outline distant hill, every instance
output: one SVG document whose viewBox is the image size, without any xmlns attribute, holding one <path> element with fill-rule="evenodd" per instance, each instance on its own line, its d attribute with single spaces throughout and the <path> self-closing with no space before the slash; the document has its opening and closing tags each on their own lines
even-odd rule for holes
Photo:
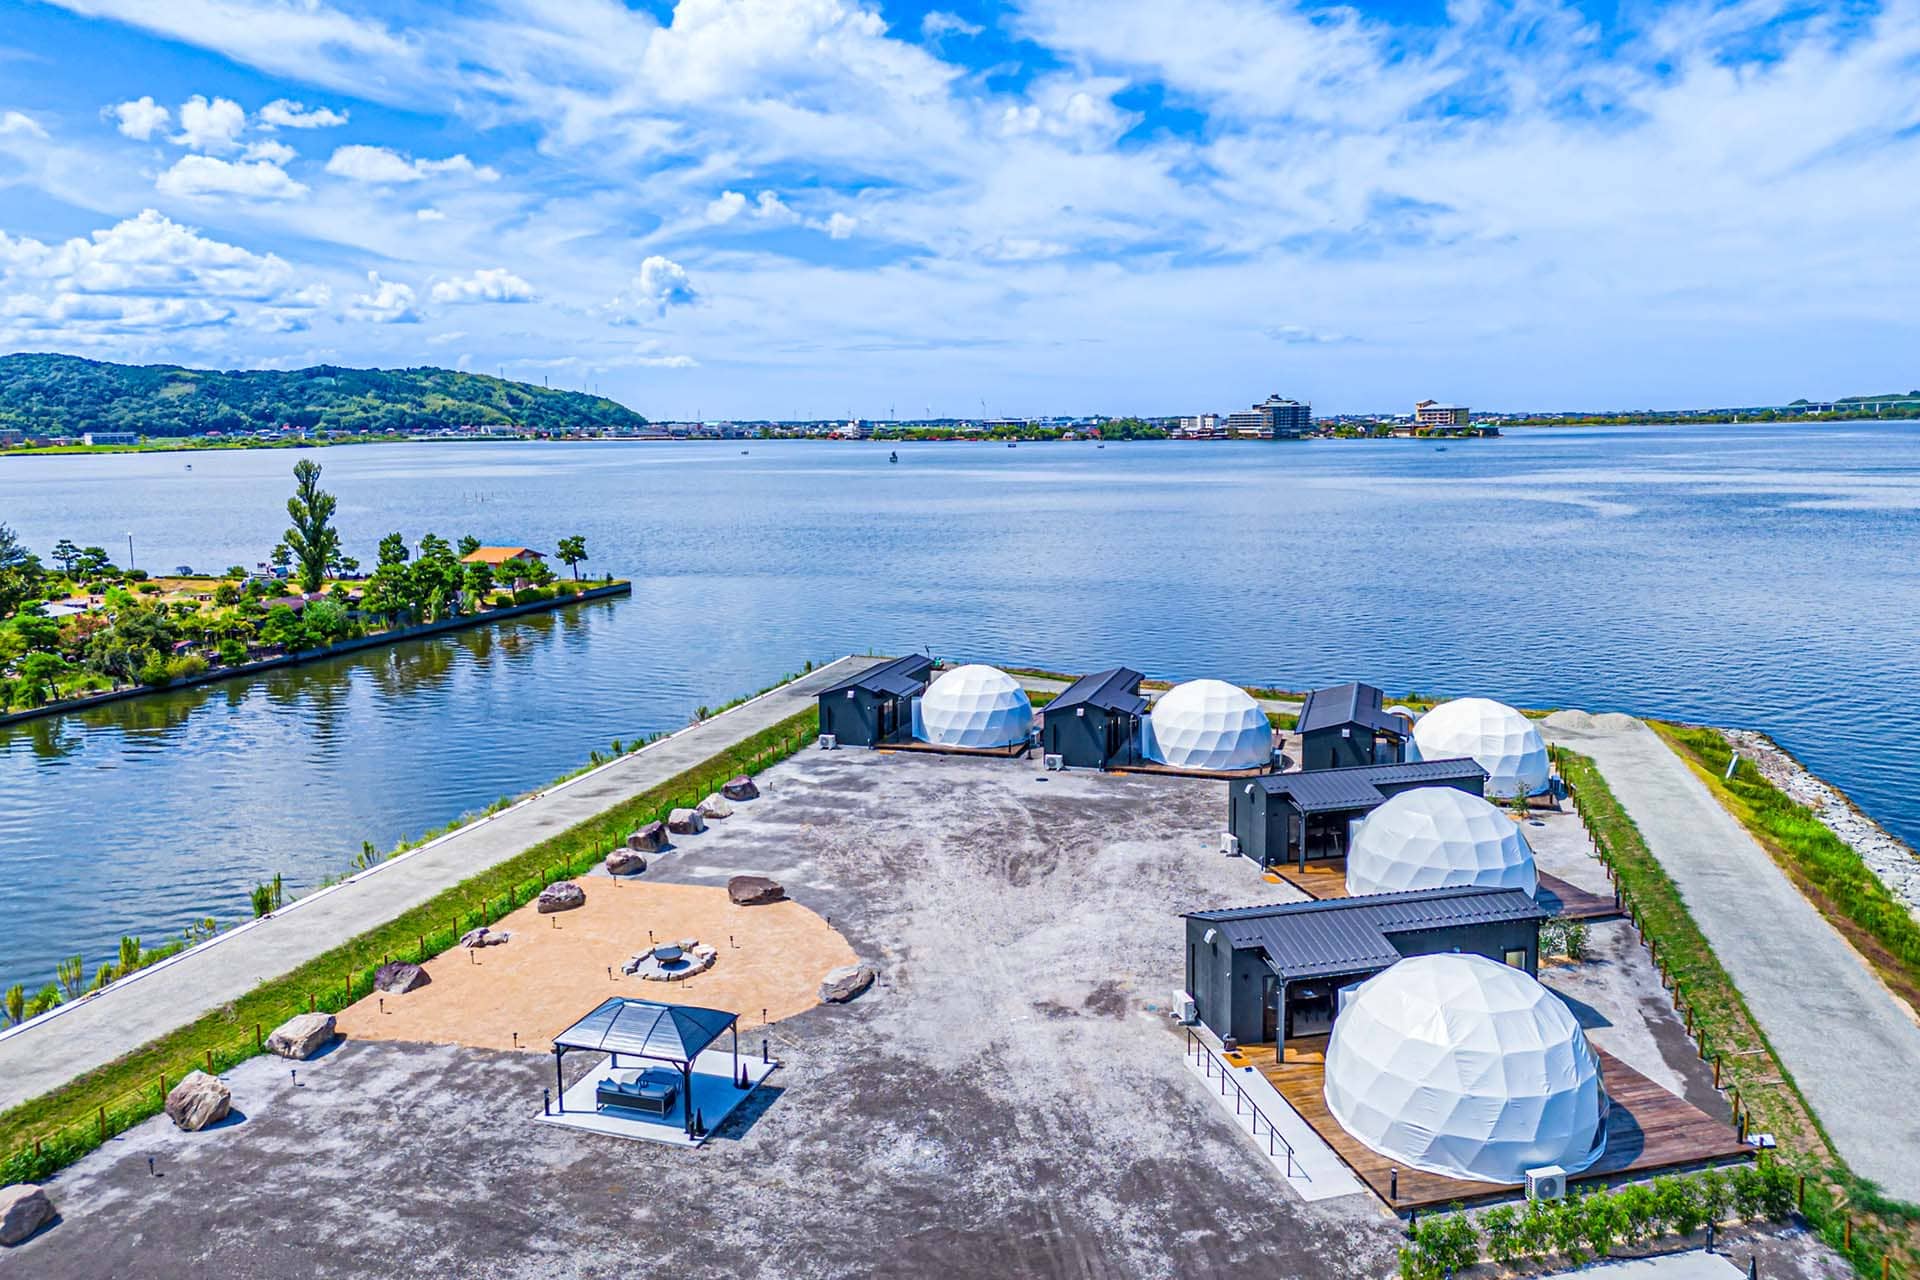
<svg viewBox="0 0 1920 1280">
<path fill-rule="evenodd" d="M 538 431 L 643 427 L 648 420 L 614 401 L 601 397 L 433 367 L 386 370 L 321 366 L 291 371 L 209 371 L 166 365 L 129 366 L 55 354 L 18 354 L 0 357 L 0 427 L 45 435 L 76 435 L 90 431 L 126 431 L 152 437 L 188 436 L 214 429 L 229 433 L 288 425 L 359 433 L 473 424 L 513 425 Z"/>
</svg>

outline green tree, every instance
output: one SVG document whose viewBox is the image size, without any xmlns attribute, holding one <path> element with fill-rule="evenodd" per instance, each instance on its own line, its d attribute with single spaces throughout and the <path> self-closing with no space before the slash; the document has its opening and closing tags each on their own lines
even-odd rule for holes
<svg viewBox="0 0 1920 1280">
<path fill-rule="evenodd" d="M 466 566 L 465 587 L 471 595 L 476 605 L 485 600 L 493 591 L 495 584 L 492 566 L 484 563 L 474 563 Z"/>
<path fill-rule="evenodd" d="M 463 558 L 471 554 L 482 545 L 477 537 L 469 534 L 461 537 L 458 542 L 459 555 Z"/>
<path fill-rule="evenodd" d="M 281 648 L 289 652 L 315 647 L 313 641 L 299 615 L 286 605 L 279 605 L 270 610 L 259 630 L 259 637 L 263 643 Z"/>
<path fill-rule="evenodd" d="M 317 591 L 340 551 L 340 537 L 332 522 L 337 503 L 336 498 L 318 487 L 323 468 L 309 459 L 303 459 L 293 468 L 297 489 L 286 505 L 291 524 L 283 538 L 298 565 L 298 579 L 303 591 L 310 593 Z"/>
<path fill-rule="evenodd" d="M 41 707 L 57 698 L 57 678 L 69 670 L 69 664 L 55 653 L 35 652 L 28 655 L 21 661 L 13 695 L 14 700 L 26 707 Z"/>
<path fill-rule="evenodd" d="M 403 565 L 410 559 L 410 552 L 403 535 L 397 531 L 382 537 L 377 548 L 377 566 Z"/>
<path fill-rule="evenodd" d="M 71 540 L 63 538 L 56 545 L 52 553 L 53 559 L 61 565 L 63 573 L 71 576 L 82 552 Z"/>
<path fill-rule="evenodd" d="M 26 564 L 31 554 L 7 525 L 0 523 L 0 569 L 20 568 Z"/>
<path fill-rule="evenodd" d="M 275 545 L 270 554 L 270 563 L 284 573 L 290 568 L 293 558 L 293 553 L 290 547 L 283 541 Z"/>
<path fill-rule="evenodd" d="M 575 580 L 579 580 L 579 564 L 589 558 L 585 539 L 582 534 L 560 539 L 557 548 L 559 558 L 572 569 Z"/>
</svg>

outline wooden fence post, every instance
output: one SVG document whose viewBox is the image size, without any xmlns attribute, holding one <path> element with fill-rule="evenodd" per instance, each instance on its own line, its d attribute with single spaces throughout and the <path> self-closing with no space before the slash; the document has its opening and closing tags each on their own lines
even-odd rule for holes
<svg viewBox="0 0 1920 1280">
<path fill-rule="evenodd" d="M 97 1110 L 97 1115 L 100 1142 L 105 1142 L 107 1135 L 107 1123 L 104 1105 L 100 1105 Z"/>
</svg>

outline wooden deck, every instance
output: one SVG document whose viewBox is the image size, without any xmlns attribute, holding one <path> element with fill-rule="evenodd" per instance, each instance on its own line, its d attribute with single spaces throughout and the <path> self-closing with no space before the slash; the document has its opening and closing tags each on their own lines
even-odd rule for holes
<svg viewBox="0 0 1920 1280">
<path fill-rule="evenodd" d="M 1591 1168 L 1569 1178 L 1572 1183 L 1640 1176 L 1660 1170 L 1737 1162 L 1754 1156 L 1730 1125 L 1714 1119 L 1604 1051 L 1597 1050 L 1611 1104 L 1607 1150 Z M 1521 1184 L 1501 1185 L 1458 1179 L 1400 1166 L 1352 1138 L 1328 1110 L 1324 1095 L 1324 1059 L 1327 1036 L 1288 1040 L 1285 1064 L 1275 1063 L 1272 1043 L 1242 1048 L 1234 1065 L 1253 1065 L 1378 1197 L 1399 1214 L 1450 1204 L 1506 1199 L 1525 1191 Z M 1389 1199 L 1396 1166 L 1398 1199 Z"/>
<path fill-rule="evenodd" d="M 1249 779 L 1262 776 L 1275 771 L 1271 766 L 1234 770 L 1216 770 L 1194 769 L 1149 762 L 1124 765 L 1117 764 L 1109 766 L 1111 772 L 1147 774 L 1219 780 Z"/>
<path fill-rule="evenodd" d="M 1622 914 L 1612 897 L 1588 892 L 1548 874 L 1540 873 L 1535 897 L 1540 906 L 1554 917 L 1576 920 L 1592 920 L 1614 918 Z M 1288 883 L 1316 901 L 1350 897 L 1345 880 L 1344 859 L 1308 860 L 1304 869 L 1293 863 L 1270 865 L 1265 872 L 1270 881 Z"/>
<path fill-rule="evenodd" d="M 1008 759 L 1022 758 L 1032 750 L 1031 745 L 1025 741 L 1004 747 L 972 748 L 947 745 L 915 740 L 905 740 L 878 745 L 875 749 L 881 751 L 906 751 Z"/>
</svg>

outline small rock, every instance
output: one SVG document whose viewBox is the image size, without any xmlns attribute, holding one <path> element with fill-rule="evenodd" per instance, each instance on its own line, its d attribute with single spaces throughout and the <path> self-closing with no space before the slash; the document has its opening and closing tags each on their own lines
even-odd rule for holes
<svg viewBox="0 0 1920 1280">
<path fill-rule="evenodd" d="M 381 966 L 375 971 L 374 985 L 377 990 L 386 993 L 403 994 L 427 985 L 431 978 L 420 965 L 404 962 L 390 962 Z"/>
<path fill-rule="evenodd" d="M 710 819 L 724 819 L 733 815 L 733 806 L 721 793 L 716 792 L 700 802 L 697 811 L 701 816 Z"/>
<path fill-rule="evenodd" d="M 488 926 L 480 926 L 461 937 L 460 944 L 463 948 L 474 949 L 505 944 L 511 940 L 511 931 L 494 932 Z"/>
<path fill-rule="evenodd" d="M 676 808 L 670 812 L 667 824 L 669 831 L 675 834 L 695 834 L 705 831 L 705 822 L 701 814 L 696 809 Z"/>
<path fill-rule="evenodd" d="M 746 801 L 758 798 L 759 794 L 756 784 L 749 776 L 741 775 L 728 780 L 722 787 L 721 794 L 727 799 L 733 801 Z"/>
<path fill-rule="evenodd" d="M 279 1056 L 297 1060 L 307 1060 L 333 1039 L 336 1032 L 336 1019 L 329 1013 L 314 1012 L 295 1016 L 280 1026 L 267 1038 L 266 1046 L 269 1051 Z"/>
<path fill-rule="evenodd" d="M 19 1183 L 0 1188 L 0 1246 L 15 1246 L 25 1241 L 53 1220 L 56 1211 L 42 1188 L 33 1183 Z"/>
<path fill-rule="evenodd" d="M 727 889 L 732 904 L 745 906 L 769 904 L 783 900 L 786 896 L 782 885 L 768 878 L 755 875 L 738 875 L 729 879 Z"/>
<path fill-rule="evenodd" d="M 536 911 L 540 914 L 548 914 L 576 909 L 585 905 L 586 897 L 584 889 L 571 881 L 561 881 L 548 886 L 541 891 L 536 903 Z"/>
<path fill-rule="evenodd" d="M 668 832 L 666 823 L 656 820 L 648 823 L 631 833 L 627 839 L 627 847 L 631 850 L 640 853 L 657 852 L 666 848 L 668 844 Z"/>
<path fill-rule="evenodd" d="M 604 862 L 606 871 L 611 875 L 636 875 L 644 872 L 647 868 L 647 861 L 640 853 L 628 848 L 621 848 L 609 853 Z"/>
<path fill-rule="evenodd" d="M 838 967 L 828 973 L 820 985 L 819 995 L 822 1002 L 837 1003 L 846 1003 L 866 991 L 873 983 L 876 975 L 872 968 L 862 963 L 856 963 Z"/>
<path fill-rule="evenodd" d="M 166 1113 L 182 1131 L 198 1131 L 225 1118 L 231 1110 L 231 1089 L 223 1082 L 199 1069 L 189 1074 L 167 1094 L 164 1105 Z"/>
</svg>

